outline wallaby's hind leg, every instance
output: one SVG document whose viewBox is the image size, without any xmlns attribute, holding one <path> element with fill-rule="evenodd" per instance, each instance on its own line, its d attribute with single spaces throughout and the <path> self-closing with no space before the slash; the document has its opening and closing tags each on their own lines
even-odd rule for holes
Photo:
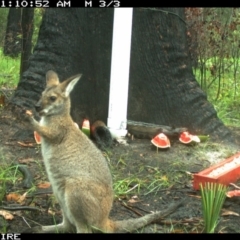
<svg viewBox="0 0 240 240">
<path fill-rule="evenodd" d="M 63 213 L 63 222 L 59 224 L 55 225 L 43 226 L 38 226 L 31 228 L 28 229 L 23 232 L 25 233 L 72 233 L 76 232 L 76 228 L 72 225 L 64 215 Z"/>
<path fill-rule="evenodd" d="M 77 229 L 77 233 L 92 233 L 92 229 L 85 224 L 82 224 L 78 223 L 77 226 L 78 224 Z"/>
<path fill-rule="evenodd" d="M 47 233 L 72 233 L 76 232 L 76 228 L 68 221 L 66 217 L 63 217 L 63 222 L 59 224 L 55 225 L 46 226 L 42 226 L 42 232 Z"/>
<path fill-rule="evenodd" d="M 80 179 L 77 181 L 68 181 L 65 188 L 65 203 L 67 207 L 67 215 L 72 224 L 75 225 L 78 233 L 95 232 L 103 232 L 107 231 L 106 227 L 106 223 L 108 220 L 108 216 L 111 209 L 112 201 L 112 189 L 108 186 L 100 183 L 91 179 Z"/>
</svg>

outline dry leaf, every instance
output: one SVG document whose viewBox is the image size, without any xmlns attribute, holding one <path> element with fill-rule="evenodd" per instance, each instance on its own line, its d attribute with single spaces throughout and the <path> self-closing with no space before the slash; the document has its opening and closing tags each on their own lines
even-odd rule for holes
<svg viewBox="0 0 240 240">
<path fill-rule="evenodd" d="M 14 193 L 8 193 L 10 194 L 6 195 L 6 200 L 9 201 L 13 201 L 17 202 L 18 200 L 21 196 L 20 194 Z"/>
<path fill-rule="evenodd" d="M 22 195 L 21 195 L 17 193 L 11 193 L 6 196 L 7 201 L 12 201 L 22 204 L 26 198 L 27 192 L 25 193 Z"/>
<path fill-rule="evenodd" d="M 12 214 L 4 210 L 0 210 L 0 215 L 2 216 L 7 220 L 12 220 L 14 217 Z"/>
<path fill-rule="evenodd" d="M 235 212 L 223 209 L 222 208 L 223 212 L 221 215 L 222 216 L 229 216 L 230 215 L 239 216 L 239 214 Z"/>
<path fill-rule="evenodd" d="M 28 158 L 26 159 L 19 159 L 18 162 L 23 164 L 27 164 L 35 161 L 34 160 L 33 158 Z"/>
<path fill-rule="evenodd" d="M 201 196 L 194 195 L 188 194 L 188 196 L 196 198 L 201 199 Z"/>
<path fill-rule="evenodd" d="M 141 201 L 137 200 L 136 200 L 132 198 L 131 199 L 127 201 L 130 203 L 136 203 Z"/>
<path fill-rule="evenodd" d="M 127 201 L 130 203 L 134 203 L 141 202 L 141 200 L 138 200 L 138 196 L 136 195 L 135 195 L 131 197 L 132 198 Z"/>
<path fill-rule="evenodd" d="M 18 143 L 18 144 L 24 147 L 33 147 L 33 145 L 34 144 L 30 143 L 16 142 Z"/>
<path fill-rule="evenodd" d="M 23 195 L 20 195 L 19 199 L 17 201 L 18 203 L 23 204 L 24 200 L 26 199 L 27 193 L 26 191 Z"/>
<path fill-rule="evenodd" d="M 41 183 L 37 185 L 38 188 L 42 188 L 43 189 L 48 188 L 52 185 L 48 182 L 44 182 L 46 183 Z"/>
</svg>

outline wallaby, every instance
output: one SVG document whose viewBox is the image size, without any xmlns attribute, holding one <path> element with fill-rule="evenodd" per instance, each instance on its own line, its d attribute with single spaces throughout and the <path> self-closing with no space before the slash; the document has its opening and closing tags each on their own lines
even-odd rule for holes
<svg viewBox="0 0 240 240">
<path fill-rule="evenodd" d="M 41 117 L 40 122 L 36 121 L 31 112 L 27 109 L 26 114 L 34 131 L 37 131 L 41 138 L 41 149 L 46 170 L 49 179 L 54 193 L 59 203 L 62 210 L 63 220 L 61 224 L 49 226 L 40 226 L 28 229 L 27 232 L 41 232 L 45 233 L 68 232 L 86 233 L 97 232 L 104 232 L 108 233 L 119 232 L 130 232 L 146 225 L 162 217 L 162 212 L 158 212 L 134 219 L 119 221 L 113 221 L 109 219 L 109 213 L 112 206 L 113 198 L 112 177 L 106 160 L 99 149 L 91 142 L 86 135 L 76 128 L 70 114 L 70 93 L 80 78 L 80 74 L 72 77 L 60 83 L 58 76 L 54 71 L 48 71 L 46 75 L 46 88 L 43 92 L 40 100 L 36 105 L 36 109 Z"/>
</svg>

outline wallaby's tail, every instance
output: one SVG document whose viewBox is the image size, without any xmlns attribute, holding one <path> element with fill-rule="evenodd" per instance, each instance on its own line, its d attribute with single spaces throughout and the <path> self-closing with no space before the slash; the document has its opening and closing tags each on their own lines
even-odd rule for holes
<svg viewBox="0 0 240 240">
<path fill-rule="evenodd" d="M 131 219 L 120 221 L 116 221 L 115 223 L 115 227 L 114 232 L 117 233 L 122 233 L 131 232 L 135 230 L 139 229 L 161 218 L 162 216 L 162 212 L 157 212 L 155 213 L 146 215 L 142 217 L 134 219 L 133 218 Z"/>
<path fill-rule="evenodd" d="M 156 222 L 162 218 L 167 216 L 173 212 L 183 204 L 185 200 L 182 201 L 177 203 L 175 203 L 170 205 L 168 209 L 151 214 L 148 214 L 142 217 L 138 218 L 134 218 L 126 220 L 112 222 L 111 225 L 113 228 L 114 229 L 110 230 L 111 232 L 118 233 L 122 233 L 131 232 L 135 230 L 139 229 L 151 223 Z"/>
</svg>

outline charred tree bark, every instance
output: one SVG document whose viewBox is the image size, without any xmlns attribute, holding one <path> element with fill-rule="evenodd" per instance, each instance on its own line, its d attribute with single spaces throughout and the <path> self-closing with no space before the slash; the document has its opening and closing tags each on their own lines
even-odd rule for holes
<svg viewBox="0 0 240 240">
<path fill-rule="evenodd" d="M 184 17 L 184 9 L 179 8 L 163 9 L 147 9 L 140 8 L 134 9 L 130 74 L 128 116 L 129 120 L 139 121 L 177 127 L 185 127 L 196 133 L 209 134 L 215 138 L 232 140 L 231 133 L 222 123 L 213 107 L 207 100 L 206 96 L 193 76 L 187 43 L 186 28 Z M 59 73 L 61 80 L 81 72 L 84 75 L 72 93 L 72 115 L 75 121 L 79 123 L 84 117 L 88 117 L 92 121 L 98 119 L 106 121 L 108 112 L 108 105 L 113 19 L 113 9 L 73 9 L 47 9 L 45 13 L 39 34 L 39 38 L 34 53 L 30 59 L 28 69 L 23 74 L 11 103 L 14 109 L 31 108 L 38 99 L 45 85 L 45 74 L 47 70 L 51 69 Z"/>
<path fill-rule="evenodd" d="M 5 35 L 4 48 L 4 55 L 12 57 L 17 57 L 18 55 L 21 51 L 22 42 L 21 35 L 21 23 L 22 9 L 20 8 L 10 8 L 9 10 L 7 22 L 7 26 Z"/>
<path fill-rule="evenodd" d="M 191 131 L 198 134 L 208 134 L 214 138 L 225 139 L 231 139 L 232 137 L 230 132 L 223 124 L 212 105 L 208 102 L 206 96 L 193 76 L 187 43 L 186 24 L 184 21 L 184 10 L 180 8 L 170 9 L 155 9 L 157 10 L 140 9 L 134 12 L 133 27 L 131 64 L 130 73 L 130 83 L 128 113 L 128 119 L 138 121 L 148 122 L 177 127 L 186 127 Z"/>
<path fill-rule="evenodd" d="M 29 57 L 30 57 L 32 49 L 32 41 L 33 27 L 34 9 L 32 8 L 23 8 L 22 11 L 22 19 L 21 23 L 22 29 L 22 51 L 21 58 L 20 75 L 20 79 L 21 77 L 23 72 L 27 70 L 28 66 Z"/>
<path fill-rule="evenodd" d="M 81 9 L 77 8 L 67 9 L 46 9 L 39 32 L 38 40 L 34 52 L 30 57 L 28 70 L 24 72 L 14 96 L 11 101 L 11 105 L 16 113 L 23 108 L 34 109 L 34 105 L 38 100 L 42 91 L 45 86 L 45 73 L 51 69 L 57 72 L 61 80 L 78 73 L 82 73 L 83 77 L 74 90 L 72 97 L 72 114 L 76 122 L 81 122 L 81 118 L 88 117 L 93 121 L 98 118 L 106 120 L 108 111 L 108 104 L 110 69 L 111 49 L 113 18 L 113 10 L 103 9 Z"/>
</svg>

